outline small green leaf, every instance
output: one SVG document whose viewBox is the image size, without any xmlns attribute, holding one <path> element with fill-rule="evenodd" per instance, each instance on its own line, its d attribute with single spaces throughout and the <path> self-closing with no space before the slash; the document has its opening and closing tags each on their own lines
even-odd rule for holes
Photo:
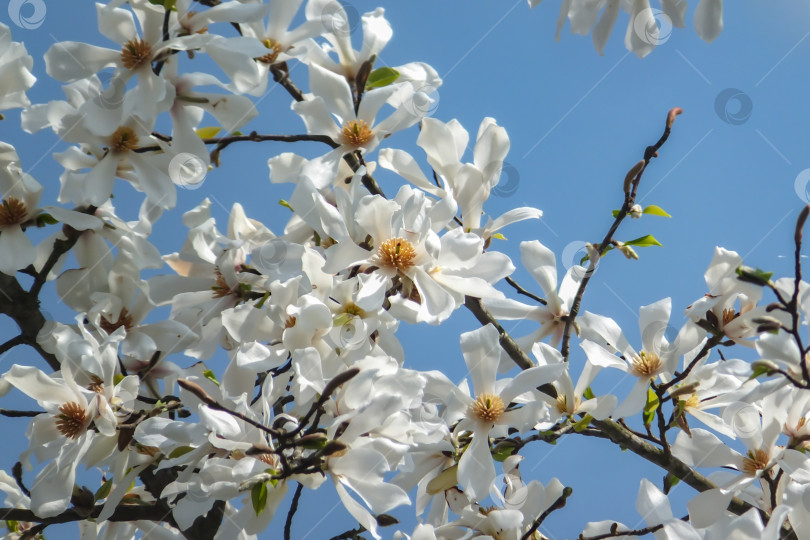
<svg viewBox="0 0 810 540">
<path fill-rule="evenodd" d="M 494 459 L 499 462 L 503 462 L 515 452 L 516 447 L 512 441 L 507 439 L 496 445 L 492 454 L 493 458 Z"/>
<path fill-rule="evenodd" d="M 200 128 L 196 130 L 197 135 L 202 139 L 207 139 L 215 137 L 221 129 L 220 127 L 214 127 L 206 127 Z"/>
<path fill-rule="evenodd" d="M 289 210 L 294 212 L 294 211 L 293 207 L 289 204 L 289 202 L 283 199 L 280 199 L 278 203 L 281 206 L 288 208 Z"/>
<path fill-rule="evenodd" d="M 220 385 L 219 381 L 217 380 L 216 376 L 212 370 L 208 369 L 203 372 L 203 374 L 207 379 L 211 381 L 218 386 Z"/>
<path fill-rule="evenodd" d="M 496 233 L 492 235 L 491 238 L 501 240 L 506 240 L 507 238 L 501 233 Z"/>
<path fill-rule="evenodd" d="M 258 516 L 264 511 L 267 500 L 267 485 L 263 482 L 253 486 L 251 490 L 251 499 L 254 510 L 257 516 Z"/>
<path fill-rule="evenodd" d="M 612 212 L 612 216 L 615 218 L 619 216 L 620 210 L 613 210 Z"/>
<path fill-rule="evenodd" d="M 648 388 L 647 401 L 643 410 L 644 425 L 650 425 L 654 419 L 655 413 L 659 405 L 659 400 L 657 394 L 650 388 Z"/>
<path fill-rule="evenodd" d="M 583 398 L 585 398 L 585 400 L 589 400 L 594 398 L 595 396 L 591 388 L 587 387 L 583 393 Z"/>
<path fill-rule="evenodd" d="M 59 223 L 59 221 L 49 214 L 45 213 L 40 213 L 36 218 L 36 226 L 41 228 L 47 225 L 53 225 Z"/>
<path fill-rule="evenodd" d="M 388 86 L 394 82 L 399 78 L 400 74 L 398 70 L 388 67 L 382 67 L 372 71 L 369 75 L 365 87 L 366 90 Z"/>
<path fill-rule="evenodd" d="M 773 272 L 767 272 L 760 269 L 743 266 L 736 269 L 736 272 L 739 280 L 761 286 L 768 286 L 770 279 L 773 275 Z"/>
<path fill-rule="evenodd" d="M 624 242 L 627 245 L 642 247 L 659 246 L 663 245 L 655 239 L 652 235 L 645 235 L 647 236 L 640 237 L 636 239 Z"/>
<path fill-rule="evenodd" d="M 98 501 L 104 499 L 106 499 L 111 491 L 112 485 L 112 481 L 111 479 L 104 482 L 96 492 L 94 495 L 94 501 Z"/>
<path fill-rule="evenodd" d="M 592 415 L 586 414 L 583 418 L 575 423 L 573 427 L 576 432 L 580 432 L 586 429 L 589 425 L 592 419 Z"/>
<path fill-rule="evenodd" d="M 173 459 L 182 456 L 192 451 L 194 449 L 189 446 L 179 446 L 171 451 L 168 458 Z"/>
<path fill-rule="evenodd" d="M 652 215 L 670 218 L 673 217 L 660 207 L 656 205 L 650 205 L 644 208 L 642 213 Z"/>
</svg>

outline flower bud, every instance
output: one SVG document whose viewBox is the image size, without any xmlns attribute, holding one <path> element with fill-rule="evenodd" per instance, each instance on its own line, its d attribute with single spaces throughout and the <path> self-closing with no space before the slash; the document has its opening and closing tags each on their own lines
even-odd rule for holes
<svg viewBox="0 0 810 540">
<path fill-rule="evenodd" d="M 636 219 L 641 218 L 643 214 L 643 210 L 641 206 L 642 205 L 636 204 L 631 207 L 629 213 L 628 211 L 628 215 L 632 218 Z"/>
</svg>

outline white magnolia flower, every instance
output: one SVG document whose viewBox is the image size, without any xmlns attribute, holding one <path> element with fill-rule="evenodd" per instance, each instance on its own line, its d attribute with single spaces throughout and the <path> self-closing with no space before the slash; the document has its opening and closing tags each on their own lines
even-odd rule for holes
<svg viewBox="0 0 810 540">
<path fill-rule="evenodd" d="M 456 436 L 466 431 L 471 432 L 473 437 L 458 463 L 458 483 L 472 500 L 481 500 L 487 496 L 496 475 L 490 448 L 489 436 L 505 436 L 509 427 L 520 430 L 529 429 L 537 423 L 543 403 L 539 401 L 524 403 L 520 408 L 506 409 L 517 397 L 542 385 L 558 379 L 567 366 L 563 364 L 540 366 L 524 370 L 512 379 L 496 379 L 500 356 L 499 333 L 493 325 L 487 325 L 477 330 L 461 334 L 461 345 L 465 361 L 473 383 L 473 397 L 463 396 L 467 409 L 455 429 Z"/>
<path fill-rule="evenodd" d="M 24 44 L 12 41 L 11 32 L 7 25 L 0 23 L 0 111 L 15 108 L 26 107 L 31 104 L 24 92 L 32 87 L 36 79 L 30 72 L 33 66 L 33 58 L 28 54 Z"/>
<path fill-rule="evenodd" d="M 44 189 L 31 175 L 22 171 L 18 155 L 14 147 L 4 142 L 0 142 L 0 272 L 11 275 L 33 263 L 37 257 L 37 249 L 23 230 L 28 227 L 34 226 L 39 215 L 45 213 L 77 230 L 99 230 L 103 224 L 98 218 L 79 212 L 68 210 L 55 206 L 37 207 Z"/>
<path fill-rule="evenodd" d="M 463 302 L 466 294 L 478 297 L 503 297 L 491 284 L 512 272 L 511 261 L 503 254 L 483 251 L 484 239 L 456 228 L 440 238 L 437 233 L 452 216 L 452 209 L 442 202 L 433 205 L 422 192 L 403 185 L 395 200 L 387 200 L 377 195 L 363 197 L 354 218 L 371 238 L 370 249 L 356 244 L 348 238 L 327 249 L 325 271 L 337 273 L 357 265 L 374 271 L 360 275 L 361 287 L 357 297 L 357 305 L 364 309 L 377 309 L 391 292 L 399 292 L 404 301 L 389 295 L 390 303 L 409 301 L 412 305 L 396 305 L 400 309 L 414 309 L 414 320 L 436 323 L 443 321 Z"/>
<path fill-rule="evenodd" d="M 597 366 L 615 368 L 638 378 L 625 401 L 620 404 L 612 414 L 616 419 L 634 415 L 641 411 L 646 401 L 648 385 L 659 376 L 665 383 L 674 371 L 681 353 L 694 347 L 700 336 L 697 327 L 688 323 L 682 327 L 671 344 L 664 333 L 669 323 L 672 300 L 668 298 L 650 305 L 641 307 L 639 321 L 642 334 L 642 350 L 638 353 L 632 348 L 621 329 L 612 319 L 587 312 L 580 319 L 585 339 L 581 344 L 587 355 L 588 361 Z M 616 351 L 622 358 L 615 356 Z"/>
</svg>

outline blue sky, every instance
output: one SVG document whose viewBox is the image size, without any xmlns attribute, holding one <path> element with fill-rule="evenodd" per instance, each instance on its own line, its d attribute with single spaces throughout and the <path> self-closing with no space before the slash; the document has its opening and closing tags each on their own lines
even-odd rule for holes
<svg viewBox="0 0 810 540">
<path fill-rule="evenodd" d="M 571 243 L 601 240 L 621 202 L 624 174 L 660 135 L 669 108 L 684 107 L 669 140 L 647 170 L 638 193 L 642 204 L 657 204 L 674 216 L 670 219 L 647 217 L 624 224 L 616 238 L 626 240 L 653 233 L 665 247 L 639 250 L 640 261 L 628 261 L 614 252 L 605 257 L 584 298 L 583 309 L 616 318 L 631 339 L 638 339 L 637 308 L 672 296 L 674 322 L 681 322 L 683 309 L 706 292 L 703 276 L 716 244 L 739 252 L 749 265 L 792 275 L 792 234 L 798 211 L 807 201 L 810 136 L 807 64 L 810 57 L 810 5 L 800 0 L 726 2 L 724 31 L 713 44 L 702 42 L 692 29 L 693 0 L 687 14 L 687 29 L 677 29 L 643 61 L 626 51 L 623 38 L 629 15 L 622 12 L 602 58 L 595 52 L 589 36 L 574 36 L 566 25 L 559 43 L 553 40 L 559 1 L 547 0 L 531 12 L 524 0 L 513 2 L 413 0 L 383 4 L 395 35 L 377 63 L 394 66 L 418 59 L 433 65 L 444 79 L 434 117 L 447 121 L 456 117 L 474 137 L 481 119 L 490 115 L 508 130 L 512 144 L 507 161 L 511 175 L 509 192 L 492 198 L 485 209 L 493 216 L 517 206 L 536 206 L 545 212 L 542 221 L 526 222 L 503 231 L 509 240 L 496 245 L 519 262 L 517 247 L 521 240 L 538 239 L 560 255 Z M 554 476 L 575 489 L 567 507 L 548 519 L 541 532 L 553 538 L 575 537 L 588 520 L 616 519 L 631 526 L 643 526 L 634 509 L 639 480 L 644 475 L 660 485 L 661 471 L 603 441 L 573 439 L 529 449 L 522 472 L 545 483 Z M 186 234 L 179 215 L 209 196 L 223 228 L 232 203 L 241 201 L 248 215 L 281 232 L 288 213 L 275 202 L 290 195 L 290 186 L 269 185 L 266 158 L 296 148 L 277 143 L 233 145 L 223 155 L 223 168 L 210 172 L 200 189 L 180 192 L 178 209 L 163 217 L 153 241 L 165 254 L 180 249 Z M 34 73 L 41 80 L 29 94 L 33 102 L 64 98 L 57 84 L 46 77 L 42 55 L 55 41 L 84 40 L 103 46 L 113 46 L 96 32 L 94 3 L 50 1 L 41 27 L 22 30 L 2 10 L 0 20 L 10 26 L 15 40 L 24 41 L 35 61 Z M 407 367 L 446 370 L 456 381 L 465 375 L 457 335 L 478 325 L 463 308 L 444 327 L 403 327 L 400 336 L 408 354 Z M 29 137 L 19 130 L 19 113 L 11 110 L 0 125 L 1 138 L 17 146 L 24 168 L 46 186 L 46 202 L 55 200 L 59 170 L 49 153 L 65 148 L 48 132 Z M 337 500 L 326 485 L 316 494 L 306 492 L 293 529 L 295 537 L 326 538 L 354 526 L 341 507 L 324 516 Z M 245 127 L 264 133 L 303 133 L 303 125 L 289 109 L 290 99 L 277 87 L 258 107 L 270 115 Z M 123 189 L 115 200 L 125 217 L 133 219 L 142 195 Z M 422 160 L 414 129 L 390 141 Z M 676 516 L 683 515 L 692 488 L 678 486 L 673 495 Z M 32 351 L 15 349 L 0 361 L 3 372 L 14 362 L 30 362 Z M 3 467 L 10 467 L 25 441 L 16 441 L 0 450 Z M 45 298 L 45 310 L 64 322 L 70 322 L 70 312 Z M 360 0 L 343 5 L 360 15 L 381 4 Z M 395 193 L 400 181 L 382 172 L 377 177 L 388 194 Z M 298 86 L 307 87 L 306 68 L 298 65 L 291 73 Z M 532 290 L 540 292 L 529 276 L 519 268 L 515 279 Z M 522 336 L 532 327 L 509 321 L 504 326 Z M 412 509 L 400 509 L 396 514 L 412 527 Z M 582 365 L 584 354 L 575 347 L 571 366 Z M 19 434 L 23 420 L 4 419 Z M 278 531 L 282 528 L 287 503 L 279 508 Z M 13 330 L 5 323 L 0 332 L 10 337 Z"/>
</svg>

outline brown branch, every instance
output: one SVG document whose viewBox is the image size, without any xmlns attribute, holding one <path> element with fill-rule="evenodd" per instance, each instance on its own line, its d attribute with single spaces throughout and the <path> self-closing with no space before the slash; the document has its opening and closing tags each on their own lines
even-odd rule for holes
<svg viewBox="0 0 810 540">
<path fill-rule="evenodd" d="M 573 491 L 571 487 L 565 487 L 559 498 L 541 514 L 538 518 L 534 520 L 532 527 L 521 537 L 521 540 L 527 540 L 533 537 L 534 534 L 542 523 L 552 512 L 562 508 L 566 505 L 567 498 L 570 497 Z"/>
<path fill-rule="evenodd" d="M 636 164 L 629 172 L 626 178 L 624 187 L 625 199 L 623 204 L 612 225 L 597 248 L 599 257 L 605 254 L 613 239 L 613 236 L 621 223 L 628 214 L 635 202 L 638 186 L 645 170 L 651 159 L 658 156 L 657 152 L 670 136 L 671 127 L 675 117 L 683 111 L 679 108 L 673 108 L 668 113 L 664 132 L 655 144 L 646 148 L 643 161 Z M 596 267 L 598 260 L 591 258 L 588 269 L 579 287 L 571 307 L 564 329 L 561 347 L 561 352 L 565 361 L 569 359 L 571 329 L 580 309 L 583 295 Z"/>
</svg>

